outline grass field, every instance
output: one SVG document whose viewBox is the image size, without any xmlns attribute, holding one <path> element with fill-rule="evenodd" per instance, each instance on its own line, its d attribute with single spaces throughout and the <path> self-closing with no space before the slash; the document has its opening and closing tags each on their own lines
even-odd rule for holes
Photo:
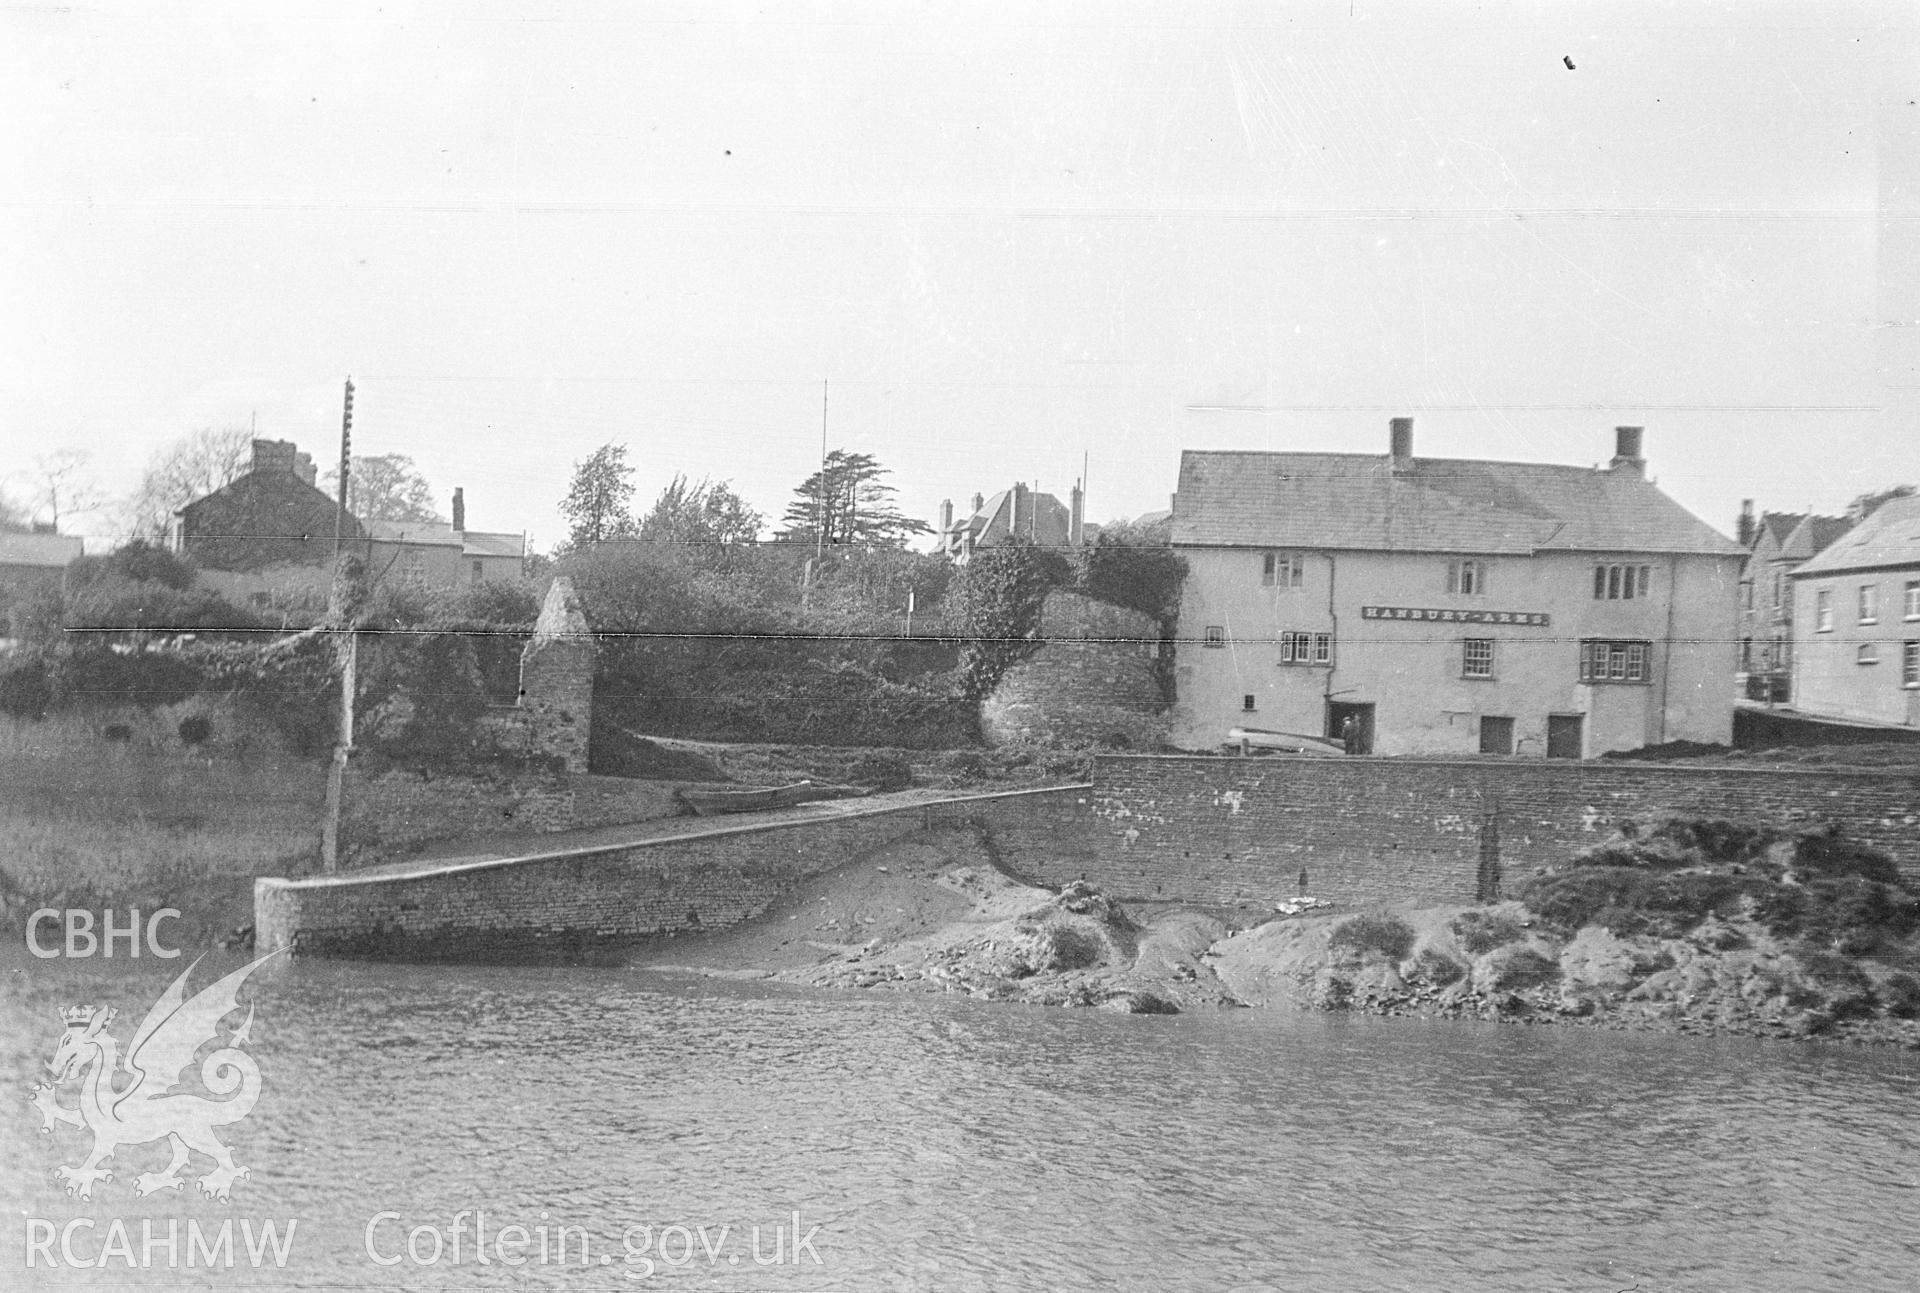
<svg viewBox="0 0 1920 1293">
<path fill-rule="evenodd" d="M 105 739 L 98 723 L 71 716 L 32 723 L 0 722 L 0 872 L 7 892 L 37 898 L 136 895 L 157 885 L 178 885 L 215 877 L 243 878 L 306 869 L 317 856 L 325 764 L 259 748 L 217 747 L 203 753 L 168 744 L 144 728 L 122 741 Z"/>
</svg>

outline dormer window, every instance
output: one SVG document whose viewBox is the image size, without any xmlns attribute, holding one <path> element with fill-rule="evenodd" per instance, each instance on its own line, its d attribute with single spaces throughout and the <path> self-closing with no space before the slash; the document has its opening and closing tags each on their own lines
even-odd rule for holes
<svg viewBox="0 0 1920 1293">
<path fill-rule="evenodd" d="M 1447 593 L 1472 596 L 1485 594 L 1486 588 L 1486 564 L 1479 560 L 1463 559 L 1448 562 Z"/>
<path fill-rule="evenodd" d="M 1268 552 L 1263 555 L 1263 586 L 1290 589 L 1300 588 L 1303 583 L 1304 561 L 1301 553 Z"/>
</svg>

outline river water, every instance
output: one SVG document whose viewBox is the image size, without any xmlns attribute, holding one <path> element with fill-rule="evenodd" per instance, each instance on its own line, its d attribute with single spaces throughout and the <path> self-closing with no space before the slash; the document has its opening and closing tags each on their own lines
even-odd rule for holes
<svg viewBox="0 0 1920 1293">
<path fill-rule="evenodd" d="M 255 974 L 252 1042 L 265 1082 L 254 1112 L 222 1133 L 250 1172 L 225 1206 L 186 1192 L 133 1197 L 132 1176 L 164 1165 L 164 1145 L 122 1149 L 89 1203 L 65 1197 L 49 1173 L 85 1153 L 78 1129 L 45 1136 L 23 1096 L 63 1031 L 55 1009 L 82 1001 L 116 1005 L 121 1042 L 184 962 L 35 962 L 9 963 L 0 1034 L 10 1112 L 0 1116 L 1 1287 L 648 1288 L 733 1290 L 1304 1289 L 1872 1290 L 1920 1287 L 1920 1056 L 1839 1046 L 1249 1011 L 1139 1018 L 878 993 L 831 994 L 619 970 L 419 968 L 275 960 Z M 565 1261 L 538 1243 L 568 1227 Z M 232 1268 L 213 1239 L 234 1222 Z M 240 958 L 197 969 L 196 989 Z M 485 1227 L 487 1265 L 473 1253 L 476 1221 Z"/>
</svg>

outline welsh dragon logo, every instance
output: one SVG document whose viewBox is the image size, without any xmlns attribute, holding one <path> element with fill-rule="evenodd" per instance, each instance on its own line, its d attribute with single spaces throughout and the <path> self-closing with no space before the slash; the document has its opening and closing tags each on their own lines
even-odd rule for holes
<svg viewBox="0 0 1920 1293">
<path fill-rule="evenodd" d="M 233 1182 L 250 1174 L 215 1135 L 215 1128 L 244 1119 L 259 1097 L 262 1076 L 253 1058 L 241 1049 L 249 1040 L 254 1011 L 249 1003 L 244 1022 L 222 1038 L 220 1022 L 238 1008 L 238 987 L 274 953 L 251 962 L 187 999 L 185 987 L 198 959 L 179 976 L 148 1011 L 120 1060 L 117 1039 L 106 1029 L 119 1012 L 108 1007 L 76 1006 L 57 1012 L 66 1030 L 47 1066 L 54 1084 L 36 1083 L 27 1099 L 40 1110 L 45 1135 L 61 1123 L 93 1132 L 93 1149 L 80 1167 L 56 1167 L 53 1176 L 72 1195 L 89 1200 L 95 1183 L 114 1179 L 102 1165 L 121 1146 L 141 1145 L 164 1138 L 171 1142 L 172 1158 L 164 1171 L 140 1173 L 135 1183 L 137 1196 L 183 1187 L 182 1172 L 194 1150 L 214 1159 L 215 1168 L 195 1182 L 200 1193 L 227 1202 Z M 175 1091 L 198 1052 L 213 1041 L 220 1043 L 199 1065 L 200 1082 L 217 1100 L 189 1091 Z M 79 1085 L 77 1107 L 60 1105 L 56 1091 L 72 1081 Z"/>
</svg>

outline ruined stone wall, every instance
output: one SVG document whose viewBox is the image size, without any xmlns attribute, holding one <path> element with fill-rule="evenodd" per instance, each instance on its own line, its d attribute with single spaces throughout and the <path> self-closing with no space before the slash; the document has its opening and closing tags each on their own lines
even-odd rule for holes
<svg viewBox="0 0 1920 1293">
<path fill-rule="evenodd" d="M 981 708 L 981 728 L 991 744 L 1000 745 L 1021 741 L 1152 750 L 1165 742 L 1169 723 L 1155 668 L 1159 645 L 1158 627 L 1150 617 L 1070 592 L 1054 591 L 1045 600 L 1040 630 L 1043 641 L 1031 657 L 1009 670 Z"/>
<path fill-rule="evenodd" d="M 497 749 L 530 762 L 573 773 L 588 772 L 596 648 L 572 582 L 562 576 L 550 584 L 534 633 L 521 654 L 519 696 L 515 706 L 494 706 L 482 719 L 481 726 L 487 740 Z"/>
</svg>

